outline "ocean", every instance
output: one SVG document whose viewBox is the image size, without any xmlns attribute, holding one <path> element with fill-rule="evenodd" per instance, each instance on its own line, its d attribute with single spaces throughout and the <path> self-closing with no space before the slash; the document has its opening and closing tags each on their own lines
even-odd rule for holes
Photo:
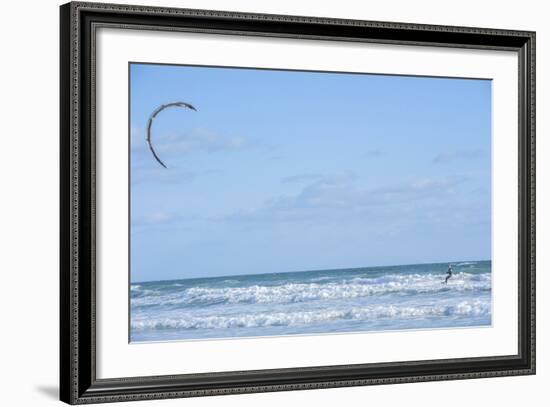
<svg viewBox="0 0 550 407">
<path fill-rule="evenodd" d="M 449 263 L 444 263 L 311 271 L 144 282 L 131 282 L 130 287 L 130 338 L 131 342 L 205 339 L 260 336 L 424 329 L 484 326 L 491 325 L 491 261 L 465 261 L 452 263 L 454 274 L 447 284 L 443 284 Z"/>
</svg>

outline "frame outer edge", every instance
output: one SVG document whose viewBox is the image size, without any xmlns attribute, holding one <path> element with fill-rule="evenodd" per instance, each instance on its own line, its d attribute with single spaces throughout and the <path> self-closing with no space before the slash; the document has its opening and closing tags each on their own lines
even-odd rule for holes
<svg viewBox="0 0 550 407">
<path fill-rule="evenodd" d="M 69 173 L 61 175 L 62 204 L 61 223 L 61 247 L 66 249 L 66 253 L 61 253 L 62 260 L 61 279 L 61 329 L 64 336 L 61 347 L 60 386 L 60 400 L 70 404 L 80 403 L 79 379 L 84 372 L 79 370 L 80 351 L 79 346 L 79 253 L 80 245 L 79 241 L 80 177 L 79 168 L 80 164 L 79 101 L 80 92 L 79 31 L 79 5 L 75 3 L 68 3 L 60 7 L 61 21 L 62 51 L 60 55 L 61 70 L 66 76 L 61 79 L 61 114 L 61 140 L 62 144 L 61 159 L 61 169 Z"/>
<path fill-rule="evenodd" d="M 535 247 L 535 133 L 536 129 L 535 120 L 536 87 L 535 80 L 535 33 L 530 31 L 500 30 L 469 27 L 446 26 L 324 18 L 202 10 L 167 8 L 100 3 L 71 2 L 60 7 L 61 35 L 60 65 L 62 77 L 60 81 L 61 159 L 61 207 L 60 226 L 61 232 L 60 317 L 60 399 L 71 404 L 80 404 L 232 394 L 328 388 L 336 387 L 463 379 L 534 374 L 536 370 L 535 341 L 536 329 L 535 271 L 536 267 Z M 80 35 L 81 11 L 139 13 L 178 16 L 212 17 L 261 21 L 272 21 L 362 26 L 391 29 L 427 30 L 445 32 L 511 36 L 524 38 L 529 71 L 525 72 L 524 80 L 529 82 L 524 89 L 530 97 L 524 101 L 529 114 L 525 128 L 530 144 L 530 152 L 524 156 L 528 158 L 529 182 L 529 238 L 528 279 L 530 287 L 530 320 L 529 339 L 530 351 L 528 367 L 509 370 L 484 371 L 469 373 L 431 374 L 416 376 L 327 381 L 305 383 L 263 385 L 172 391 L 148 391 L 130 394 L 126 393 L 97 394 L 93 388 L 79 390 L 79 377 L 90 373 L 79 370 L 82 354 L 79 348 L 79 276 L 79 236 L 86 231 L 79 230 L 80 194 L 81 141 L 80 126 L 81 69 L 80 64 Z M 70 175 L 62 172 L 68 168 Z"/>
<path fill-rule="evenodd" d="M 529 72 L 530 86 L 528 90 L 530 98 L 529 102 L 530 110 L 529 122 L 530 140 L 530 243 L 530 275 L 531 285 L 530 300 L 531 304 L 530 327 L 530 335 L 531 349 L 530 362 L 532 374 L 536 374 L 536 33 L 532 32 L 529 36 L 530 38 L 529 42 L 530 56 L 529 60 L 530 70 Z"/>
<path fill-rule="evenodd" d="M 108 3 L 73 1 L 69 3 L 82 10 L 100 11 L 123 12 L 148 15 L 153 12 L 167 16 L 212 17 L 231 19 L 261 21 L 272 21 L 317 24 L 327 24 L 345 26 L 355 26 L 414 30 L 421 31 L 425 30 L 445 32 L 476 34 L 487 34 L 501 36 L 527 37 L 534 33 L 532 31 L 490 28 L 482 28 L 471 26 L 456 26 L 398 22 L 394 21 L 381 21 L 363 20 L 317 16 L 290 15 L 280 14 L 265 14 L 249 12 L 220 10 L 212 10 L 185 8 Z"/>
<path fill-rule="evenodd" d="M 60 222 L 60 278 L 59 282 L 60 296 L 60 303 L 59 307 L 60 323 L 59 329 L 60 337 L 60 360 L 60 386 L 59 395 L 61 400 L 69 403 L 71 383 L 69 379 L 71 366 L 70 319 L 70 311 L 66 307 L 71 290 L 68 281 L 70 281 L 70 256 L 66 255 L 72 250 L 69 243 L 70 237 L 70 170 L 70 124 L 70 114 L 69 110 L 71 85 L 69 60 L 70 56 L 70 8 L 66 5 L 60 7 L 60 85 L 59 89 L 60 101 Z"/>
<path fill-rule="evenodd" d="M 79 105 L 80 88 L 79 33 L 79 8 L 78 4 L 71 3 L 71 62 L 72 66 L 71 73 L 72 86 L 71 103 L 71 146 L 72 204 L 71 209 L 72 233 L 71 237 L 72 247 L 71 269 L 72 273 L 71 311 L 72 321 L 72 365 L 72 373 L 71 404 L 76 404 L 79 398 L 79 379 L 82 372 L 79 371 L 79 338 L 78 334 L 79 318 L 79 211 L 80 182 L 79 175 L 80 155 L 79 146 L 80 142 L 79 135 L 79 122 L 80 118 Z"/>
</svg>

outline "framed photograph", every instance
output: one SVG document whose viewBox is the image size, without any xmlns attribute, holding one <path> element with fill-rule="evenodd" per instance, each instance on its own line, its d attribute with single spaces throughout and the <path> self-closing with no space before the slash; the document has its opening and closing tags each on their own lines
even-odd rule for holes
<svg viewBox="0 0 550 407">
<path fill-rule="evenodd" d="M 61 5 L 61 310 L 61 400 L 71 404 L 90 403 L 535 374 L 535 32 L 88 3 Z"/>
</svg>

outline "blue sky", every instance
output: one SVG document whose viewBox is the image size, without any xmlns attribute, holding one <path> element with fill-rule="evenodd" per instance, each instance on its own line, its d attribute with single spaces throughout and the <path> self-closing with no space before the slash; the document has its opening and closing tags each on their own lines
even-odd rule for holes
<svg viewBox="0 0 550 407">
<path fill-rule="evenodd" d="M 131 158 L 131 281 L 141 281 L 402 264 L 491 258 L 491 81 L 395 76 L 132 64 L 130 128 Z M 145 142 L 147 119 L 156 107 L 176 100 L 194 104 L 198 112 L 176 108 L 163 110 L 154 121 L 152 131 L 153 144 L 168 168 L 162 168 L 154 159 Z"/>
</svg>

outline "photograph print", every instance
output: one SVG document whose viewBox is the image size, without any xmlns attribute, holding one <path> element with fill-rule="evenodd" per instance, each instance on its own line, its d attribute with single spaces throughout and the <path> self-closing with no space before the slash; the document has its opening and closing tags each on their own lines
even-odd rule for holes
<svg viewBox="0 0 550 407">
<path fill-rule="evenodd" d="M 387 331 L 490 327 L 492 323 L 491 224 L 491 186 L 492 82 L 484 79 L 383 75 L 379 74 L 129 63 L 129 124 L 130 268 L 129 272 L 130 342 L 144 342 L 359 333 Z"/>
</svg>

